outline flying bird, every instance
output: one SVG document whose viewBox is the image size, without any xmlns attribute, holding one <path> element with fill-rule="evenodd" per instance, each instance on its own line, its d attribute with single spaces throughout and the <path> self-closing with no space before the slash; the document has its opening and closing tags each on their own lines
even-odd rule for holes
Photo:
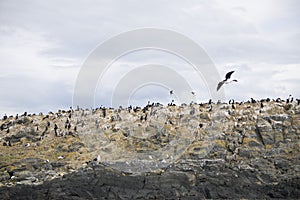
<svg viewBox="0 0 300 200">
<path fill-rule="evenodd" d="M 222 81 L 218 83 L 217 90 L 218 91 L 224 84 L 228 84 L 232 82 L 237 82 L 237 80 L 235 79 L 231 81 L 227 81 L 231 78 L 231 76 L 234 72 L 235 71 L 231 71 L 227 73 L 225 77 L 225 80 Z"/>
<path fill-rule="evenodd" d="M 173 95 L 174 94 L 173 90 L 170 90 L 170 95 Z"/>
</svg>

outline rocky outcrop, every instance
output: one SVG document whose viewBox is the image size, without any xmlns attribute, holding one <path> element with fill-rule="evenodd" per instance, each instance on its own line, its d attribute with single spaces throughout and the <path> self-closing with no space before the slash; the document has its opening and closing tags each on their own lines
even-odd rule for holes
<svg viewBox="0 0 300 200">
<path fill-rule="evenodd" d="M 122 108 L 116 109 L 102 108 L 91 110 L 78 109 L 38 115 L 22 115 L 1 120 L 0 175 L 0 199 L 98 199 L 167 199 L 232 198 L 298 198 L 300 194 L 300 106 L 294 102 L 290 103 L 270 101 L 261 103 L 207 104 L 195 104 L 176 106 L 149 105 L 144 108 Z"/>
</svg>

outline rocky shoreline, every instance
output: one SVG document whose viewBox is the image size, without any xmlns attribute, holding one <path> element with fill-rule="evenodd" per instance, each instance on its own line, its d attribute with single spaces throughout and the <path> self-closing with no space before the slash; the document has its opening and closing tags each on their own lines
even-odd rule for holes
<svg viewBox="0 0 300 200">
<path fill-rule="evenodd" d="M 53 113 L 33 115 L 25 113 L 19 116 L 4 117 L 0 122 L 0 193 L 1 199 L 142 199 L 171 199 L 260 198 L 298 198 L 300 193 L 300 107 L 297 102 L 274 101 L 263 100 L 252 102 L 245 102 L 190 104 L 164 106 L 160 104 L 150 104 L 143 108 L 132 107 L 115 109 L 109 108 L 100 108 L 91 110 L 75 109 Z"/>
</svg>

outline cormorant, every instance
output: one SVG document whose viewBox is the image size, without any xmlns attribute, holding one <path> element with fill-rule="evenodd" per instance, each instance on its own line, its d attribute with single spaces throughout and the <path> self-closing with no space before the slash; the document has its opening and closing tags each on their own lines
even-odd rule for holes
<svg viewBox="0 0 300 200">
<path fill-rule="evenodd" d="M 237 82 L 237 80 L 235 79 L 231 81 L 228 82 L 227 80 L 229 80 L 231 76 L 234 72 L 235 71 L 231 71 L 227 73 L 224 80 L 218 83 L 217 90 L 218 91 L 224 84 L 228 84 L 232 82 Z"/>
</svg>

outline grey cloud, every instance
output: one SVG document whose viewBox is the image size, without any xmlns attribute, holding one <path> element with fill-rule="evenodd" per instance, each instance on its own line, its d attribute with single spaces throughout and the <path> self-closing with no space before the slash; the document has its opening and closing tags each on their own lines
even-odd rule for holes
<svg viewBox="0 0 300 200">
<path fill-rule="evenodd" d="M 6 110 L 13 110 L 20 111 L 24 109 L 45 110 L 71 104 L 73 85 L 76 80 L 76 74 L 89 53 L 100 43 L 122 32 L 142 27 L 153 27 L 164 28 L 177 31 L 188 36 L 205 48 L 207 52 L 215 62 L 221 74 L 225 74 L 227 70 L 236 69 L 235 76 L 242 81 L 235 85 L 227 85 L 226 89 L 228 98 L 233 97 L 242 100 L 250 97 L 283 96 L 290 92 L 298 96 L 299 80 L 292 75 L 299 73 L 299 68 L 278 68 L 277 65 L 287 66 L 300 64 L 299 46 L 300 30 L 299 1 L 292 0 L 284 1 L 253 1 L 249 2 L 231 1 L 185 1 L 110 1 L 106 0 L 96 1 L 65 1 L 55 0 L 50 2 L 33 0 L 24 1 L 4 0 L 0 2 L 0 52 L 7 57 L 0 56 L 1 82 L 0 92 L 5 95 L 0 97 L 1 107 L 1 114 Z M 123 60 L 122 67 L 136 65 L 146 64 L 153 61 L 170 65 L 187 77 L 194 77 L 188 74 L 193 72 L 185 67 L 182 62 L 160 53 L 152 54 L 152 58 L 147 54 L 137 53 L 128 59 Z M 204 93 L 200 80 L 190 80 L 200 99 L 209 98 Z M 148 95 L 141 90 L 136 96 L 136 102 L 145 102 L 143 95 Z M 21 50 L 20 45 L 13 41 L 17 39 L 21 42 L 32 44 Z M 277 83 L 277 72 L 282 72 L 286 78 Z M 158 90 L 154 95 L 165 102 L 163 92 Z M 32 52 L 27 59 L 23 57 L 26 52 Z M 115 83 L 120 72 L 115 74 Z M 114 79 L 106 83 L 113 85 Z M 24 92 L 18 86 L 23 84 Z M 47 95 L 43 93 L 45 89 L 49 91 Z M 13 77 L 5 78 L 6 73 Z M 26 95 L 31 92 L 32 99 Z M 254 81 L 257 87 L 252 87 Z M 268 63 L 267 67 L 261 64 Z"/>
<path fill-rule="evenodd" d="M 1 109 L 0 115 L 3 115 L 6 111 L 2 108 L 14 108 L 12 109 L 7 109 L 13 111 L 10 113 L 22 112 L 26 111 L 39 113 L 40 112 L 47 112 L 53 109 L 64 108 L 68 108 L 72 103 L 72 86 L 62 82 L 52 82 L 44 81 L 37 80 L 22 76 L 24 77 L 3 77 L 0 79 L 1 91 L 1 97 L 0 101 Z M 8 86 L 7 83 L 11 83 Z"/>
</svg>

